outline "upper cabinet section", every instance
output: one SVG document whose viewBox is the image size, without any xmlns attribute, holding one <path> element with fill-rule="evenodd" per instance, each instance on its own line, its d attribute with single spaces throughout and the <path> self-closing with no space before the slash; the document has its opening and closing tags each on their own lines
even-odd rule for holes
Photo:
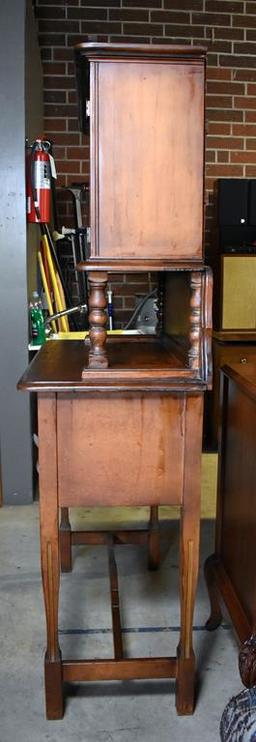
<svg viewBox="0 0 256 742">
<path fill-rule="evenodd" d="M 201 49 L 188 47 L 82 44 L 76 50 L 82 129 L 89 123 L 90 140 L 91 257 L 106 260 L 202 261 L 203 207 L 205 51 Z"/>
</svg>

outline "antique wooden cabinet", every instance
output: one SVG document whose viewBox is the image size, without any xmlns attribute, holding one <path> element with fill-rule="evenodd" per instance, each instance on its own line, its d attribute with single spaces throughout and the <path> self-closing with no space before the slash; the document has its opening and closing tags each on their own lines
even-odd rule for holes
<svg viewBox="0 0 256 742">
<path fill-rule="evenodd" d="M 239 640 L 243 644 L 240 656 L 240 670 L 243 682 L 249 687 L 254 686 L 256 681 L 255 647 L 256 613 L 256 584 L 255 561 L 256 556 L 255 539 L 256 530 L 255 513 L 256 473 L 255 442 L 256 416 L 256 367 L 255 360 L 244 365 L 232 363 L 223 367 L 221 373 L 221 406 L 222 410 L 219 443 L 219 465 L 215 552 L 206 560 L 205 569 L 211 607 L 211 614 L 206 626 L 210 630 L 216 629 L 222 621 L 222 601 L 225 604 Z"/>
<path fill-rule="evenodd" d="M 221 408 L 220 385 L 220 373 L 222 366 L 235 363 L 241 364 L 241 372 L 243 366 L 256 360 L 256 332 L 252 330 L 237 330 L 213 331 L 212 340 L 213 380 L 213 387 L 212 392 L 209 392 L 206 408 L 207 414 L 206 420 L 207 430 L 207 440 L 210 447 L 217 450 L 218 444 L 218 431 L 222 412 Z"/>
<path fill-rule="evenodd" d="M 59 718 L 63 713 L 62 681 L 170 677 L 176 678 L 176 705 L 179 713 L 193 713 L 195 662 L 192 641 L 192 623 L 198 567 L 200 504 L 200 477 L 203 395 L 211 380 L 211 272 L 204 266 L 202 242 L 203 220 L 204 107 L 205 54 L 201 48 L 82 44 L 76 50 L 82 126 L 90 131 L 91 153 L 91 238 L 89 259 L 79 267 L 88 272 L 90 289 L 89 308 L 90 333 L 87 342 L 48 341 L 20 381 L 20 388 L 38 392 L 42 570 L 47 624 L 47 647 L 45 665 L 47 718 Z M 159 564 L 159 535 L 157 509 L 159 504 L 178 504 L 181 511 L 180 570 L 181 629 L 177 657 L 125 659 L 123 654 L 116 571 L 113 552 L 113 543 L 148 542 L 151 568 Z M 58 642 L 58 598 L 60 559 L 63 569 L 71 569 L 71 543 L 105 543 L 109 546 L 114 645 L 114 660 L 62 660 Z M 105 292 L 109 272 L 157 271 L 159 277 L 158 328 L 153 336 L 107 337 Z M 120 531 L 109 534 L 72 533 L 68 518 L 70 506 L 99 505 L 149 505 L 151 509 L 149 535 Z M 59 508 L 62 513 L 60 531 L 58 526 Z"/>
<path fill-rule="evenodd" d="M 84 127 L 90 130 L 91 232 L 91 257 L 109 261 L 124 260 L 146 261 L 181 260 L 202 261 L 203 197 L 204 130 L 204 52 L 198 48 L 113 45 L 82 44 L 77 49 L 78 74 L 81 93 L 81 107 L 87 117 Z"/>
</svg>

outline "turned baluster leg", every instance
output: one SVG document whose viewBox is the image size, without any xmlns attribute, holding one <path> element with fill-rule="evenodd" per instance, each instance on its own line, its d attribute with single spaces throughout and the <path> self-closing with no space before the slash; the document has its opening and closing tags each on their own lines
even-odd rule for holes
<svg viewBox="0 0 256 742">
<path fill-rule="evenodd" d="M 164 330 L 164 280 L 164 275 L 160 273 L 159 276 L 158 288 L 157 309 L 157 324 L 156 331 L 158 335 L 162 335 Z"/>
<path fill-rule="evenodd" d="M 159 568 L 160 562 L 160 534 L 158 512 L 158 506 L 152 506 L 150 509 L 150 519 L 148 537 L 148 568 L 151 570 L 155 570 Z"/>
<path fill-rule="evenodd" d="M 71 525 L 69 519 L 69 509 L 65 507 L 61 508 L 60 533 L 60 549 L 61 571 L 64 572 L 68 572 L 72 570 L 72 538 Z"/>
<path fill-rule="evenodd" d="M 59 536 L 58 512 L 57 471 L 56 418 L 56 401 L 55 394 L 44 398 L 39 396 L 38 405 L 39 440 L 39 459 L 40 511 L 41 563 L 47 634 L 47 645 L 45 657 L 45 680 L 46 714 L 48 719 L 61 719 L 64 711 L 63 700 L 62 673 L 61 653 L 58 642 L 58 607 L 60 576 Z"/>
<path fill-rule="evenodd" d="M 202 324 L 201 320 L 202 302 L 202 273 L 194 271 L 191 274 L 190 286 L 191 290 L 190 303 L 190 317 L 189 315 L 190 327 L 189 335 L 190 347 L 188 352 L 189 368 L 196 371 L 199 371 L 201 366 L 201 336 L 202 330 L 201 328 Z"/>
<path fill-rule="evenodd" d="M 88 367 L 91 369 L 103 369 L 108 367 L 108 360 L 105 346 L 107 337 L 106 324 L 107 320 L 106 309 L 107 303 L 105 294 L 108 277 L 106 272 L 89 272 L 88 276 L 89 290 L 89 337 L 90 341 L 89 360 Z"/>
<path fill-rule="evenodd" d="M 185 466 L 183 500 L 180 534 L 180 600 L 181 620 L 180 639 L 177 651 L 177 674 L 176 697 L 176 706 L 178 714 L 192 714 L 194 709 L 195 681 L 195 659 L 192 640 L 193 616 L 198 573 L 199 551 L 200 507 L 201 481 L 201 455 L 203 398 L 201 394 L 184 400 L 186 407 L 184 411 L 185 426 L 184 457 Z"/>
</svg>

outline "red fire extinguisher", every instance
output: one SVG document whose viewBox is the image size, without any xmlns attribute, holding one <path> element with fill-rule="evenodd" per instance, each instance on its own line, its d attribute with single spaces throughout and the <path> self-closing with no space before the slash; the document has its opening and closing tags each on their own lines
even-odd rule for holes
<svg viewBox="0 0 256 742">
<path fill-rule="evenodd" d="M 27 218 L 28 222 L 39 223 L 49 223 L 51 214 L 51 157 L 49 151 L 51 147 L 50 142 L 38 139 L 30 146 L 26 147 L 26 188 Z"/>
</svg>

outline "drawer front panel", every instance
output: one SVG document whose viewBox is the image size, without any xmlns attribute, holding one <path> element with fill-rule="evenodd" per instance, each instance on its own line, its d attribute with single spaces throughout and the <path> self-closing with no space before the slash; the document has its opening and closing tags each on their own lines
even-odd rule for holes
<svg viewBox="0 0 256 742">
<path fill-rule="evenodd" d="M 256 343 L 246 344 L 240 344 L 232 345 L 227 343 L 226 345 L 222 346 L 217 346 L 218 352 L 216 359 L 219 367 L 229 363 L 237 363 L 246 364 L 247 362 L 251 362 L 256 361 Z"/>
</svg>

